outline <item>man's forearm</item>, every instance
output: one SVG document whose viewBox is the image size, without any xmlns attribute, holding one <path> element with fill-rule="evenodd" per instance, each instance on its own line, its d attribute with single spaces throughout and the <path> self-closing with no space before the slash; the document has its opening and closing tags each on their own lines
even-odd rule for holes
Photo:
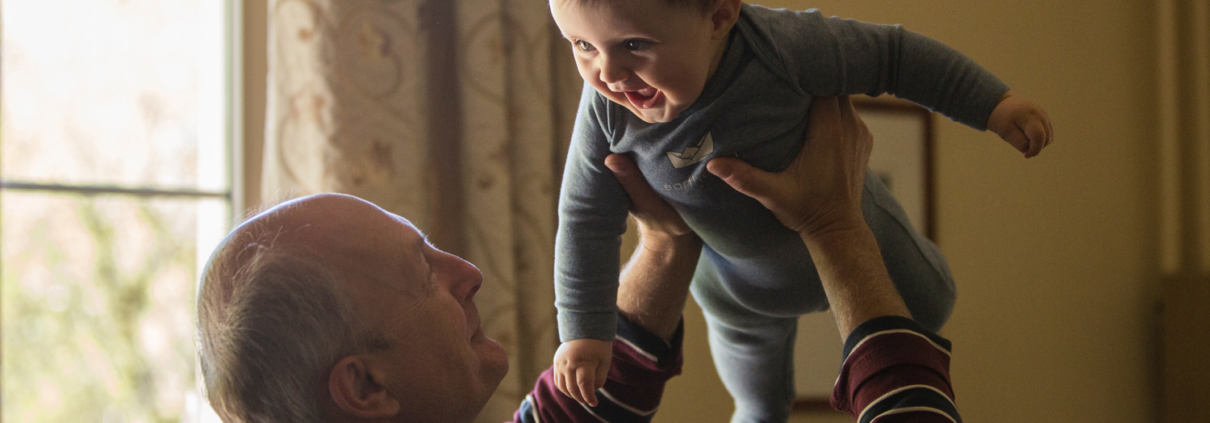
<svg viewBox="0 0 1210 423">
<path fill-rule="evenodd" d="M 621 274 L 617 303 L 619 312 L 627 318 L 654 334 L 666 340 L 671 339 L 679 324 L 689 288 L 701 250 L 702 242 L 696 235 L 669 236 L 665 234 L 653 232 L 644 232 L 640 244 Z"/>
<path fill-rule="evenodd" d="M 842 338 L 847 339 L 850 333 L 861 323 L 880 316 L 898 316 L 911 318 L 910 313 L 889 276 L 887 272 L 873 234 L 863 222 L 830 230 L 801 235 L 818 271 Z"/>
<path fill-rule="evenodd" d="M 856 219 L 850 224 L 833 225 L 826 230 L 801 235 L 817 267 L 845 345 L 842 368 L 831 402 L 834 408 L 847 413 L 859 421 L 914 422 L 944 422 L 961 421 L 953 401 L 953 391 L 949 376 L 950 342 L 928 331 L 910 319 L 910 314 L 887 272 L 873 234 L 864 223 Z"/>
</svg>

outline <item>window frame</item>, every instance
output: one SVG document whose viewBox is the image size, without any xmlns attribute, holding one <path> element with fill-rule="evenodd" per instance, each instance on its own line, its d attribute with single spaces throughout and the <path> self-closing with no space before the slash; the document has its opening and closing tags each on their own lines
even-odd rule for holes
<svg viewBox="0 0 1210 423">
<path fill-rule="evenodd" d="M 164 198 L 225 199 L 227 207 L 227 221 L 225 226 L 228 231 L 243 218 L 239 212 L 245 208 L 244 117 L 244 18 L 245 0 L 222 0 L 223 44 L 222 94 L 219 101 L 222 108 L 222 138 L 225 143 L 226 179 L 226 190 L 205 190 L 159 186 L 125 186 L 102 184 L 72 184 L 5 179 L 0 171 L 0 193 L 11 191 L 74 194 L 84 197 L 95 197 L 100 195 L 134 197 L 141 199 Z M 196 415 L 187 415 L 191 410 L 183 410 L 182 421 L 208 421 L 213 419 L 208 402 L 203 396 L 201 409 L 191 411 Z M 203 394 L 200 374 L 195 367 L 198 391 Z M 0 368 L 0 392 L 3 391 L 5 379 Z M 0 339 L 0 361 L 3 353 L 3 339 Z M 209 251 L 199 250 L 199 255 L 209 255 Z M 4 410 L 3 398 L 0 396 L 0 410 Z M 3 311 L 3 302 L 0 300 L 0 317 Z M 4 295 L 0 285 L 0 299 Z M 5 264 L 0 259 L 0 270 Z M 4 9 L 0 6 L 0 19 Z"/>
</svg>

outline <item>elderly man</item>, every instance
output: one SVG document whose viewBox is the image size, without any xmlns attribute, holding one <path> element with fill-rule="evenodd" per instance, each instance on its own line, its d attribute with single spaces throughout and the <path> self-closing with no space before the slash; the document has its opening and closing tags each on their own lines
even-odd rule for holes
<svg viewBox="0 0 1210 423">
<path fill-rule="evenodd" d="M 328 193 L 287 202 L 257 216 L 233 230 L 214 253 L 204 273 L 198 307 L 200 360 L 208 395 L 217 412 L 228 422 L 402 421 L 467 423 L 475 418 L 508 369 L 503 348 L 483 335 L 474 299 L 483 277 L 472 264 L 434 248 L 409 221 L 354 197 Z M 816 99 L 803 152 L 785 172 L 769 175 L 734 159 L 714 159 L 708 169 L 741 192 L 760 200 L 785 224 L 800 233 L 815 261 L 830 301 L 846 296 L 858 301 L 831 302 L 858 306 L 834 309 L 847 356 L 832 404 L 862 421 L 958 421 L 948 377 L 948 342 L 914 324 L 886 273 L 872 235 L 861 218 L 860 192 L 872 139 L 846 98 Z M 515 416 L 517 422 L 650 421 L 667 380 L 680 372 L 680 315 L 702 243 L 653 191 L 626 156 L 611 156 L 606 163 L 630 195 L 643 242 L 623 274 L 618 298 L 619 336 L 614 345 L 615 363 L 594 407 L 559 394 L 552 371 L 544 373 Z M 585 398 L 592 387 L 578 387 Z"/>
</svg>

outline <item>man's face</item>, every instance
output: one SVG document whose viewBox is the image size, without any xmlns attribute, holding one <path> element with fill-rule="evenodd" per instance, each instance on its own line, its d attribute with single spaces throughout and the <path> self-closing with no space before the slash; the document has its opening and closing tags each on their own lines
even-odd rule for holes
<svg viewBox="0 0 1210 423">
<path fill-rule="evenodd" d="M 401 404 L 402 414 L 418 421 L 470 421 L 480 410 L 508 371 L 507 357 L 500 344 L 484 336 L 480 326 L 480 317 L 473 298 L 482 283 L 482 275 L 476 267 L 458 257 L 443 252 L 431 246 L 409 221 L 356 199 L 355 210 L 345 210 L 339 217 L 344 223 L 337 232 L 320 237 L 328 242 L 317 248 L 328 251 L 331 262 L 345 277 L 353 307 L 366 331 L 384 337 L 386 348 L 376 348 L 368 353 L 386 369 L 386 387 Z M 324 224 L 317 224 L 317 235 L 323 233 Z"/>
<path fill-rule="evenodd" d="M 550 0 L 552 15 L 564 37 L 570 41 L 579 72 L 583 79 L 609 100 L 624 106 L 647 123 L 667 122 L 692 105 L 700 95 L 712 70 L 719 49 L 714 41 L 714 26 L 709 16 L 694 7 L 672 6 L 661 0 L 610 0 L 585 4 L 578 0 Z"/>
</svg>

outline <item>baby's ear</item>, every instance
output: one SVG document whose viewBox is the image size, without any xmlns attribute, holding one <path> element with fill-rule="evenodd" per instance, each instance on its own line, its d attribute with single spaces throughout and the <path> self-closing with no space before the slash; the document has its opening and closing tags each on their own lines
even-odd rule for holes
<svg viewBox="0 0 1210 423">
<path fill-rule="evenodd" d="M 710 17 L 713 24 L 712 39 L 721 39 L 725 38 L 738 19 L 742 0 L 715 0 L 710 12 Z"/>
</svg>

